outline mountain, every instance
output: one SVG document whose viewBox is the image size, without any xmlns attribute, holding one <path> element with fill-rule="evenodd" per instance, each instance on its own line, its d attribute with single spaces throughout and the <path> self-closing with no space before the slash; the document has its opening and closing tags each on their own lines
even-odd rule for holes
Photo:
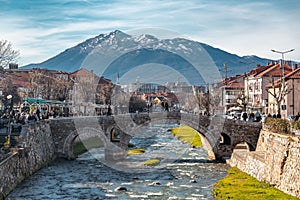
<svg viewBox="0 0 300 200">
<path fill-rule="evenodd" d="M 159 39 L 151 35 L 144 34 L 137 36 L 132 36 L 117 30 L 107 34 L 101 34 L 93 38 L 91 38 L 41 63 L 23 66 L 22 68 L 44 68 L 73 72 L 80 68 L 86 68 L 93 71 L 97 74 L 116 81 L 118 75 L 125 81 L 133 83 L 137 77 L 146 82 L 176 81 L 180 79 L 184 79 L 191 84 L 200 84 L 211 81 L 217 77 L 224 76 L 224 63 L 228 66 L 227 75 L 231 76 L 244 73 L 259 64 L 264 65 L 271 61 L 268 59 L 260 58 L 256 56 L 245 56 L 241 57 L 203 43 L 182 38 L 166 39 Z"/>
</svg>

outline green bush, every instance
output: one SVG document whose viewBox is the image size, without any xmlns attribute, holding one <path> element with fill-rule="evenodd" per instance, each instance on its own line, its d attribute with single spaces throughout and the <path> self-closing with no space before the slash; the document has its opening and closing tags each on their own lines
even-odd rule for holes
<svg viewBox="0 0 300 200">
<path fill-rule="evenodd" d="M 274 118 L 268 117 L 265 121 L 265 127 L 271 131 L 278 133 L 290 133 L 290 127 L 291 129 L 290 125 L 291 126 L 289 122 L 285 119 L 278 118 Z"/>
<path fill-rule="evenodd" d="M 291 123 L 291 127 L 296 130 L 300 130 L 300 121 L 296 121 Z"/>
</svg>

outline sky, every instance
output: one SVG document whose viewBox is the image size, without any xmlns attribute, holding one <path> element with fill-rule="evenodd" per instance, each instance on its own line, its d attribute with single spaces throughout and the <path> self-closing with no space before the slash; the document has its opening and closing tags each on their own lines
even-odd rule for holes
<svg viewBox="0 0 300 200">
<path fill-rule="evenodd" d="M 286 60 L 300 61 L 300 0 L 267 0 L 263 1 L 253 0 L 160 0 L 72 0 L 0 0 L 0 40 L 8 40 L 13 44 L 13 48 L 20 51 L 19 65 L 22 66 L 31 63 L 38 63 L 44 61 L 77 44 L 103 33 L 108 33 L 115 30 L 120 30 L 124 32 L 130 32 L 137 29 L 152 30 L 150 29 L 166 30 L 183 36 L 189 39 L 201 42 L 240 56 L 252 55 L 277 60 L 281 58 L 281 54 L 272 52 L 271 49 L 282 51 L 293 49 L 296 51 L 284 54 Z"/>
</svg>

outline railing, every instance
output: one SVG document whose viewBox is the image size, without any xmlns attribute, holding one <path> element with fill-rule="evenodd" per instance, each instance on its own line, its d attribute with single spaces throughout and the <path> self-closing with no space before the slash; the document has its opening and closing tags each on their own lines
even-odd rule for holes
<svg viewBox="0 0 300 200">
<path fill-rule="evenodd" d="M 11 119 L 7 118 L 1 118 L 0 121 L 0 161 L 6 158 L 7 157 L 11 147 L 14 147 L 18 145 L 19 136 L 20 136 L 22 128 L 22 126 L 21 124 L 11 123 Z"/>
</svg>

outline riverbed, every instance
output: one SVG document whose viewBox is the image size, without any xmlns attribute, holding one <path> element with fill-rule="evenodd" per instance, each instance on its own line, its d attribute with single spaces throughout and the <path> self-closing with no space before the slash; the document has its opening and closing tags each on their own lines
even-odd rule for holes
<svg viewBox="0 0 300 200">
<path fill-rule="evenodd" d="M 210 162 L 206 151 L 200 148 L 193 148 L 188 145 L 182 143 L 172 136 L 169 130 L 177 125 L 170 123 L 156 124 L 149 126 L 145 129 L 141 130 L 141 134 L 135 136 L 130 142 L 137 147 L 146 148 L 145 154 L 129 156 L 125 159 L 117 162 L 105 162 L 103 149 L 93 149 L 79 156 L 76 160 L 70 161 L 62 159 L 56 159 L 53 163 L 37 172 L 19 185 L 15 189 L 7 198 L 8 199 L 75 199 L 184 199 L 214 199 L 212 195 L 211 191 L 215 182 L 224 177 L 228 168 L 224 163 Z M 143 161 L 153 158 L 161 160 L 160 165 L 154 166 L 148 166 L 140 165 Z"/>
</svg>

